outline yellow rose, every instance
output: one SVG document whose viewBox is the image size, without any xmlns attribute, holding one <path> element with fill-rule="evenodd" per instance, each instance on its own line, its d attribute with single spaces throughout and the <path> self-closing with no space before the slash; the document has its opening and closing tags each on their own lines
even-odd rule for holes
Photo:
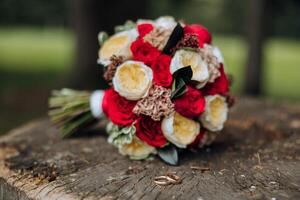
<svg viewBox="0 0 300 200">
<path fill-rule="evenodd" d="M 177 50 L 173 58 L 172 59 L 170 66 L 170 70 L 172 74 L 175 72 L 179 69 L 184 67 L 191 66 L 191 68 L 193 72 L 192 80 L 194 80 L 198 82 L 198 86 L 196 87 L 200 88 L 204 86 L 207 82 L 209 78 L 209 74 L 208 67 L 207 63 L 203 60 L 200 54 L 200 53 L 192 51 L 181 49 L 182 50 Z"/>
<path fill-rule="evenodd" d="M 200 124 L 197 122 L 193 120 L 187 118 L 183 116 L 176 112 L 174 112 L 174 114 L 167 118 L 164 118 L 162 122 L 162 130 L 165 137 L 172 143 L 181 148 L 186 148 L 187 145 L 192 143 L 200 132 Z"/>
<path fill-rule="evenodd" d="M 228 106 L 225 97 L 224 97 L 220 95 L 214 95 L 210 96 L 206 96 L 205 98 L 206 102 L 206 107 L 205 112 L 201 114 L 200 118 L 202 125 L 206 128 L 211 131 L 219 131 L 223 129 L 224 124 L 227 119 L 228 111 Z"/>
<path fill-rule="evenodd" d="M 136 137 L 134 137 L 131 143 L 127 144 L 123 144 L 118 147 L 119 148 L 119 152 L 123 155 L 127 155 L 132 159 L 138 160 L 147 158 L 150 154 L 155 154 L 156 152 L 155 148 L 145 143 Z"/>
<path fill-rule="evenodd" d="M 149 90 L 152 84 L 153 74 L 151 68 L 145 65 L 144 63 L 135 61 L 126 61 L 118 67 L 114 77 L 113 80 L 114 89 L 122 96 L 129 100 L 137 100 L 147 96 Z"/>
<path fill-rule="evenodd" d="M 100 64 L 107 65 L 111 62 L 110 61 L 111 56 L 115 55 L 117 56 L 121 56 L 126 60 L 131 58 L 132 54 L 130 48 L 131 43 L 138 37 L 138 34 L 135 28 L 130 30 L 121 32 L 114 35 L 107 39 L 102 46 L 99 51 L 99 56 L 98 63 Z"/>
</svg>

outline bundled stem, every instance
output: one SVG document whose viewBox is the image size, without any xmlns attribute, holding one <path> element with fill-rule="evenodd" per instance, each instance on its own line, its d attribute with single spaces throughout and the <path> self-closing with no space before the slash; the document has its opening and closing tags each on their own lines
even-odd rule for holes
<svg viewBox="0 0 300 200">
<path fill-rule="evenodd" d="M 65 88 L 61 90 L 56 90 L 52 91 L 52 95 L 49 99 L 49 113 L 48 113 L 53 124 L 58 127 L 61 131 L 61 137 L 67 137 L 91 124 L 97 120 L 93 116 L 90 109 L 90 100 L 91 92 L 85 91 L 78 91 L 70 89 Z"/>
</svg>

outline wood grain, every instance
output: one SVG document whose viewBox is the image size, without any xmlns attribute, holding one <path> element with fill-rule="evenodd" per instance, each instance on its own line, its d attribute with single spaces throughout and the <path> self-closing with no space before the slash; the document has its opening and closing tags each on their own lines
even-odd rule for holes
<svg viewBox="0 0 300 200">
<path fill-rule="evenodd" d="M 196 152 L 186 151 L 180 153 L 180 165 L 176 167 L 164 164 L 156 157 L 143 161 L 131 161 L 127 157 L 121 156 L 113 146 L 107 144 L 105 133 L 101 131 L 92 133 L 86 133 L 69 139 L 61 140 L 57 131 L 52 127 L 47 119 L 43 119 L 32 122 L 16 129 L 0 138 L 0 199 L 20 199 L 24 200 L 35 199 L 51 200 L 56 199 L 67 200 L 88 199 L 92 200 L 119 199 L 200 199 L 208 200 L 221 199 L 240 199 L 300 199 L 300 105 L 288 105 L 276 104 L 256 99 L 242 98 L 232 110 L 230 118 L 224 130 L 215 143 L 211 146 Z M 157 186 L 154 182 L 154 178 L 171 172 L 177 174 L 182 180 L 180 185 Z"/>
</svg>

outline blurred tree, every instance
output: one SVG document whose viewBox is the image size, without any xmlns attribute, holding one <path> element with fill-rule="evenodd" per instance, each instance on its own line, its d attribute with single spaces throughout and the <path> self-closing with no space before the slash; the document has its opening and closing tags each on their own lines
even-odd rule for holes
<svg viewBox="0 0 300 200">
<path fill-rule="evenodd" d="M 87 88 L 91 89 L 98 88 L 102 88 L 106 87 L 106 84 L 102 77 L 102 70 L 103 68 L 96 63 L 98 57 L 97 53 L 99 48 L 97 37 L 98 33 L 103 30 L 111 34 L 113 33 L 113 30 L 116 25 L 123 24 L 128 19 L 135 20 L 138 18 L 146 17 L 147 5 L 147 1 L 133 0 L 129 1 L 109 0 L 72 0 L 72 9 L 71 16 L 72 22 L 76 35 L 76 58 L 71 77 L 71 86 L 75 88 Z"/>
<path fill-rule="evenodd" d="M 257 95 L 261 94 L 261 86 L 262 66 L 263 50 L 264 42 L 265 34 L 264 36 L 265 26 L 266 2 L 265 0 L 249 0 L 249 10 L 247 22 L 247 26 L 248 30 L 247 31 L 249 51 L 246 71 L 245 78 L 245 86 L 244 93 L 251 95 Z"/>
</svg>

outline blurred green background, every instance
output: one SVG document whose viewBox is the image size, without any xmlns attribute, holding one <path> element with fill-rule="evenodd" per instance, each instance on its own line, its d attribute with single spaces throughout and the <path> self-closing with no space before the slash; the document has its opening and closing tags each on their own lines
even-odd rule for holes
<svg viewBox="0 0 300 200">
<path fill-rule="evenodd" d="M 77 30 L 85 30 L 84 12 L 81 8 L 80 0 L 55 0 L 49 1 L 27 0 L 0 0 L 0 7 L 0 135 L 24 122 L 36 117 L 45 116 L 47 111 L 47 100 L 51 89 L 66 86 L 88 85 L 86 89 L 94 88 L 85 83 L 101 77 L 101 73 L 96 66 L 96 59 L 89 62 L 95 63 L 95 68 L 88 66 L 83 66 L 82 62 L 77 60 L 83 50 L 76 50 L 80 44 L 78 35 L 85 34 Z M 138 6 L 143 14 L 135 13 L 135 17 L 155 18 L 161 15 L 171 15 L 179 19 L 184 19 L 189 23 L 200 23 L 206 26 L 213 34 L 213 41 L 215 45 L 219 46 L 223 53 L 227 70 L 234 76 L 233 93 L 237 95 L 242 93 L 247 62 L 248 46 L 246 39 L 248 27 L 246 18 L 248 7 L 247 1 L 231 0 L 168 0 L 146 1 L 137 5 L 136 1 L 130 1 L 125 5 L 116 8 L 118 1 L 99 1 L 95 6 L 85 9 L 95 14 L 88 17 L 98 16 L 99 26 L 95 31 L 99 31 L 103 28 L 112 27 L 131 17 L 129 10 Z M 270 0 L 266 12 L 268 12 L 264 32 L 266 36 L 264 42 L 262 68 L 262 97 L 287 102 L 300 102 L 300 90 L 297 86 L 300 80 L 300 2 L 295 0 L 283 1 Z M 90 80 L 77 78 L 84 74 L 84 68 L 89 68 L 95 72 Z M 119 10 L 123 11 L 117 20 L 113 20 L 114 15 L 118 15 Z M 93 49 L 91 54 L 96 58 L 98 52 Z M 97 46 L 97 37 L 90 38 Z M 79 23 L 81 17 L 83 21 Z"/>
</svg>

